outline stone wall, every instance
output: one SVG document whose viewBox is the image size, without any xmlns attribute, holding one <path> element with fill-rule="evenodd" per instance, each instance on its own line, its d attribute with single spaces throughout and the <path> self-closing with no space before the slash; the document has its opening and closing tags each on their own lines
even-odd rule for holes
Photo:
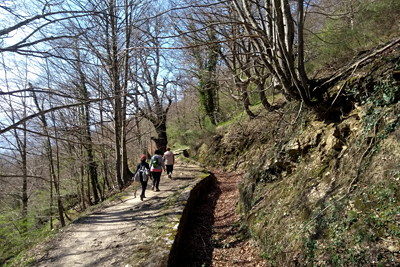
<svg viewBox="0 0 400 267">
<path fill-rule="evenodd" d="M 194 208 L 196 203 L 200 197 L 208 191 L 211 185 L 215 182 L 215 178 L 213 174 L 209 173 L 200 179 L 196 179 L 193 185 L 186 188 L 181 194 L 177 201 L 175 209 L 176 209 L 176 213 L 180 219 L 175 233 L 175 237 L 169 254 L 167 265 L 169 267 L 177 266 L 176 264 L 179 258 L 180 253 L 182 246 L 180 243 L 181 238 L 185 233 L 186 227 L 187 227 L 186 223 Z"/>
</svg>

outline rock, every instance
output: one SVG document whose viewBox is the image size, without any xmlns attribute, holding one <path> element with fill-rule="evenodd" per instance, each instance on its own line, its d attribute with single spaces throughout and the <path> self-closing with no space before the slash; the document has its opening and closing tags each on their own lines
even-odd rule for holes
<svg viewBox="0 0 400 267">
<path fill-rule="evenodd" d="M 302 153 L 302 148 L 301 150 L 300 144 L 298 140 L 294 140 L 296 141 L 291 142 L 287 145 L 285 150 L 289 155 L 290 157 L 295 158 L 300 157 Z"/>
<path fill-rule="evenodd" d="M 398 246 L 394 246 L 392 245 L 388 247 L 388 250 L 393 253 L 398 252 L 400 251 L 400 248 Z"/>
<path fill-rule="evenodd" d="M 185 149 L 182 151 L 182 155 L 187 158 L 189 157 L 189 151 L 188 153 L 187 149 Z"/>
<path fill-rule="evenodd" d="M 330 134 L 329 136 L 328 134 L 326 141 L 326 145 L 325 147 L 327 151 L 331 150 L 333 149 L 338 151 L 342 150 L 343 144 L 341 141 L 332 134 Z"/>
</svg>

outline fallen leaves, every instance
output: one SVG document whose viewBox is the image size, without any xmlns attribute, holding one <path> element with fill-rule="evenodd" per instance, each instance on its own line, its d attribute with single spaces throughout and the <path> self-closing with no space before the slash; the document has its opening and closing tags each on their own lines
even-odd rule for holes
<svg viewBox="0 0 400 267">
<path fill-rule="evenodd" d="M 236 172 L 224 172 L 220 169 L 213 172 L 217 179 L 216 185 L 212 187 L 208 194 L 204 196 L 196 207 L 188 222 L 189 227 L 181 241 L 184 248 L 180 256 L 180 267 L 212 266 L 217 267 L 230 267 L 234 266 L 247 267 L 264 267 L 269 266 L 266 261 L 259 256 L 259 249 L 253 241 L 244 238 L 246 235 L 240 227 L 239 215 L 236 212 L 239 196 L 238 186 L 242 178 L 242 173 Z"/>
</svg>

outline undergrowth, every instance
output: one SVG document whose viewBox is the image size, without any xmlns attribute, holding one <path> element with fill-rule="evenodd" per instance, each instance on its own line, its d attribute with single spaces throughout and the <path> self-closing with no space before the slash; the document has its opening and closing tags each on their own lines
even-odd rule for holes
<svg viewBox="0 0 400 267">
<path fill-rule="evenodd" d="M 400 211 L 399 200 L 400 162 L 398 158 L 400 151 L 398 142 L 400 121 L 399 87 L 388 82 L 374 87 L 374 91 L 363 99 L 364 106 L 359 112 L 360 120 L 353 119 L 343 123 L 357 123 L 346 127 L 351 130 L 340 151 L 325 151 L 325 141 L 321 140 L 317 147 L 312 147 L 300 158 L 290 158 L 285 152 L 285 147 L 298 137 L 307 136 L 309 120 L 304 116 L 299 117 L 299 123 L 286 130 L 284 139 L 278 142 L 249 167 L 240 186 L 240 199 L 239 210 L 244 216 L 244 221 L 252 235 L 263 247 L 261 255 L 274 266 L 368 266 L 372 263 L 376 266 L 396 266 L 400 262 L 396 255 L 400 248 Z M 281 165 L 277 166 L 276 162 L 295 164 L 294 172 L 290 173 L 285 172 Z M 333 133 L 327 131 L 322 139 Z M 277 159 L 282 156 L 286 161 Z M 322 160 L 311 160 L 319 157 Z"/>
</svg>

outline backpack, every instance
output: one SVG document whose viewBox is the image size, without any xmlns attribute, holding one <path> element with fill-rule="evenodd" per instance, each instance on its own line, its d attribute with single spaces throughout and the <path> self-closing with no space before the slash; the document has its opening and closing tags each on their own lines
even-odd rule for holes
<svg viewBox="0 0 400 267">
<path fill-rule="evenodd" d="M 139 170 L 139 171 L 142 175 L 144 173 L 146 168 L 145 165 L 141 165 L 141 166 Z"/>
<path fill-rule="evenodd" d="M 159 165 L 159 160 L 157 158 L 153 158 L 152 162 L 151 163 L 151 164 L 153 168 L 157 168 Z"/>
<path fill-rule="evenodd" d="M 143 164 L 139 169 L 138 172 L 140 176 L 140 178 L 142 178 L 143 180 L 143 175 L 145 167 Z"/>
<path fill-rule="evenodd" d="M 143 181 L 147 181 L 148 177 L 150 174 L 149 168 L 148 170 L 145 165 L 141 165 L 139 169 L 135 175 L 134 177 L 134 181 L 135 181 L 139 182 L 141 178 Z"/>
</svg>

